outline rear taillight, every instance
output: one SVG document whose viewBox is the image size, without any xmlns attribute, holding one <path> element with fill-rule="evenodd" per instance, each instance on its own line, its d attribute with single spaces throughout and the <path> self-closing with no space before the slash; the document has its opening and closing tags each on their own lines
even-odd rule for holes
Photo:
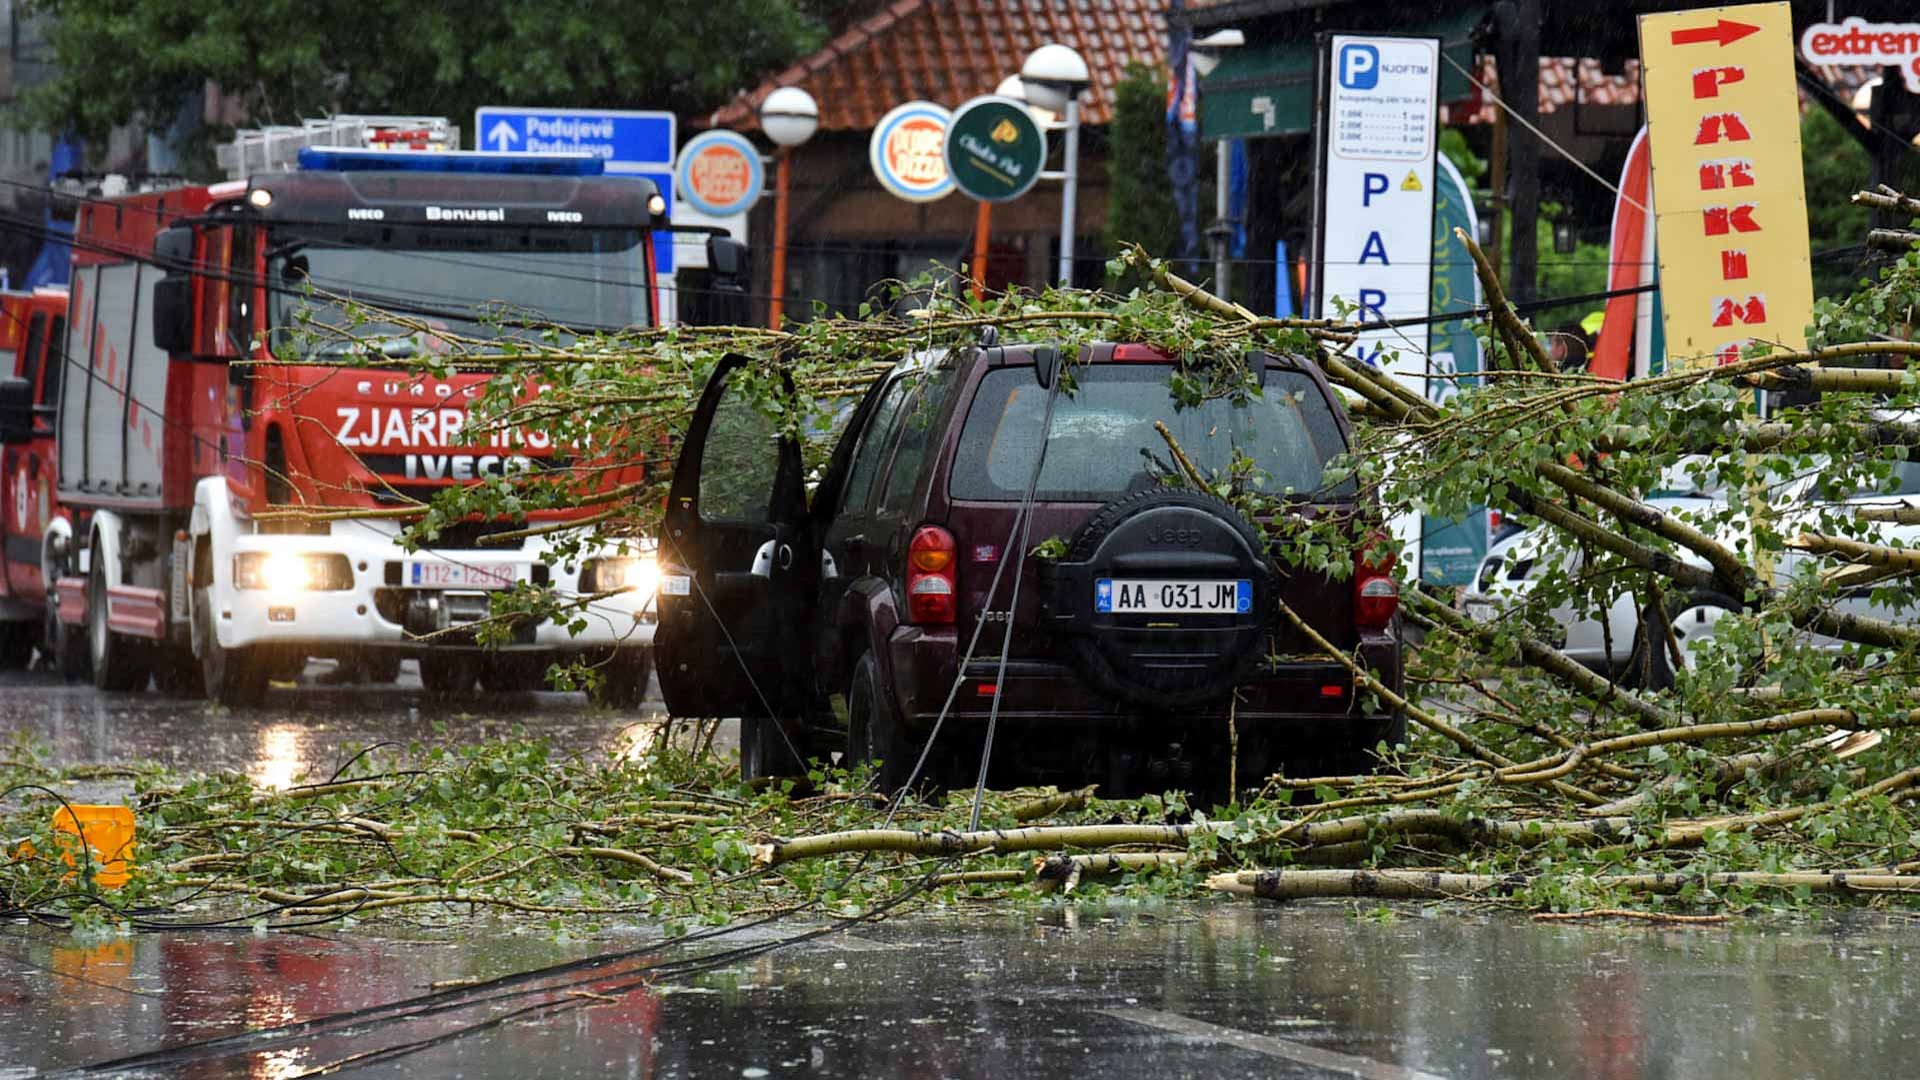
<svg viewBox="0 0 1920 1080">
<path fill-rule="evenodd" d="M 923 526 L 915 532 L 908 549 L 907 588 L 909 621 L 918 624 L 953 624 L 956 620 L 956 543 L 951 533 L 939 526 Z"/>
<path fill-rule="evenodd" d="M 1397 613 L 1399 605 L 1399 589 L 1392 573 L 1395 563 L 1395 554 L 1382 548 L 1384 537 L 1374 536 L 1355 553 L 1354 604 L 1354 621 L 1357 627 L 1376 629 L 1384 628 L 1390 624 Z"/>
</svg>

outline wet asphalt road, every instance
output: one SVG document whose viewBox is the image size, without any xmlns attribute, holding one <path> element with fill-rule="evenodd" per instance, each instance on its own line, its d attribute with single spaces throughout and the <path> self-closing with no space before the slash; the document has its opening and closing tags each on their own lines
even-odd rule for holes
<svg viewBox="0 0 1920 1080">
<path fill-rule="evenodd" d="M 547 737 L 559 748 L 584 752 L 632 753 L 643 749 L 658 735 L 665 717 L 656 692 L 640 710 L 620 712 L 592 708 L 583 694 L 540 693 L 475 695 L 450 702 L 431 701 L 422 691 L 414 663 L 406 662 L 399 680 L 390 686 L 328 686 L 332 662 L 314 661 L 294 687 L 275 685 L 262 708 L 226 710 L 200 700 L 157 693 L 104 693 L 43 674 L 0 673 L 0 743 L 23 731 L 50 745 L 61 764 L 106 763 L 151 760 L 182 770 L 237 770 L 268 786 L 286 786 L 304 774 L 329 775 L 350 756 L 347 747 L 376 743 L 470 741 L 509 736 L 517 729 Z"/>
<path fill-rule="evenodd" d="M 588 940 L 556 941 L 545 927 L 486 922 L 439 933 L 370 926 L 315 933 L 184 932 L 91 943 L 24 924 L 0 924 L 0 1079 L 99 1065 L 109 1074 L 290 1077 L 345 1061 L 342 1073 L 368 1075 L 719 1077 L 800 1076 L 1420 1077 L 1739 1078 L 1914 1075 L 1920 1071 L 1920 935 L 1907 917 L 1863 914 L 1810 922 L 1691 927 L 1541 924 L 1508 914 L 1225 901 L 1160 906 L 1057 904 L 1034 910 L 950 910 L 866 925 L 751 957 L 717 956 L 700 972 L 648 969 L 661 961 L 781 940 L 819 924 L 779 923 L 660 953 L 645 926 L 608 926 Z M 659 717 L 594 711 L 577 695 L 539 694 L 438 707 L 422 700 L 409 674 L 398 687 L 277 690 L 264 709 L 229 713 L 152 695 L 106 695 L 36 677 L 0 676 L 0 739 L 26 729 L 52 744 L 64 762 L 111 762 L 144 755 L 189 768 L 237 768 L 270 783 L 333 770 L 348 743 L 479 738 L 524 726 L 587 752 L 628 752 L 655 736 Z M 609 953 L 632 954 L 604 965 L 502 986 L 472 983 Z"/>
</svg>

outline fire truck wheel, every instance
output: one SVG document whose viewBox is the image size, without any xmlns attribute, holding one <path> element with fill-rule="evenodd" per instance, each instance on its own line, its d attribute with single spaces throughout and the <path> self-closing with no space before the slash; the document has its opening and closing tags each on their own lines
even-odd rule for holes
<svg viewBox="0 0 1920 1080">
<path fill-rule="evenodd" d="M 48 664 L 66 680 L 74 683 L 88 678 L 85 636 L 60 621 L 56 602 L 50 599 L 42 637 L 44 646 L 48 651 Z"/>
<path fill-rule="evenodd" d="M 481 687 L 489 693 L 526 693 L 544 689 L 547 684 L 546 676 L 548 665 L 544 657 L 519 655 L 489 655 L 480 672 L 479 681 Z"/>
<path fill-rule="evenodd" d="M 398 679 L 402 663 L 402 656 L 397 651 L 381 649 L 371 649 L 362 653 L 360 662 L 362 678 L 369 684 L 390 685 Z"/>
<path fill-rule="evenodd" d="M 212 604 L 209 588 L 195 590 L 194 616 L 203 689 L 209 700 L 232 707 L 258 705 L 265 698 L 270 672 L 255 648 L 226 649 L 219 644 L 213 623 Z"/>
<path fill-rule="evenodd" d="M 23 670 L 28 667 L 32 659 L 39 630 L 31 621 L 0 623 L 0 670 Z"/>
<path fill-rule="evenodd" d="M 87 617 L 87 638 L 94 685 L 104 691 L 134 691 L 146 689 L 151 670 L 151 648 L 148 643 L 111 631 L 108 620 L 108 601 L 104 574 L 98 568 L 90 575 Z"/>
<path fill-rule="evenodd" d="M 480 674 L 480 658 L 474 655 L 453 653 L 428 654 L 419 658 L 420 675 L 423 686 L 429 695 L 436 698 L 446 698 L 468 694 L 473 690 Z"/>
<path fill-rule="evenodd" d="M 203 691 L 203 678 L 200 666 L 189 647 L 168 646 L 161 649 L 156 656 L 153 671 L 155 686 L 162 693 L 181 696 L 199 696 Z"/>
<path fill-rule="evenodd" d="M 617 709 L 635 709 L 644 701 L 651 674 L 652 656 L 649 649 L 622 649 L 613 653 L 599 670 L 602 677 L 598 688 L 593 697 L 596 704 Z"/>
</svg>

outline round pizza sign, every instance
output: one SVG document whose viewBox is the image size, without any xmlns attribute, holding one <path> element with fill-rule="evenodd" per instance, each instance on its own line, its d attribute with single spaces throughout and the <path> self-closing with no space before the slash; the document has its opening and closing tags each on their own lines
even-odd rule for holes
<svg viewBox="0 0 1920 1080">
<path fill-rule="evenodd" d="M 943 198 L 954 190 L 955 185 L 945 160 L 945 144 L 950 115 L 949 110 L 931 102 L 915 101 L 898 106 L 887 113 L 875 127 L 870 142 L 870 162 L 879 181 L 890 193 L 911 202 L 930 202 Z"/>
<path fill-rule="evenodd" d="M 764 185 L 764 175 L 759 152 L 747 138 L 733 131 L 713 130 L 696 136 L 681 149 L 676 177 L 681 199 L 702 213 L 716 217 L 728 217 L 743 214 L 756 203 Z"/>
</svg>

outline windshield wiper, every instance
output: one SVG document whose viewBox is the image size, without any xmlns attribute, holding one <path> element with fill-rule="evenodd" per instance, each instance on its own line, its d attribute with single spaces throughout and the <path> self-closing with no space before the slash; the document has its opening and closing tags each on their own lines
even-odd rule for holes
<svg viewBox="0 0 1920 1080">
<path fill-rule="evenodd" d="M 386 359 L 407 359 L 418 355 L 419 347 L 413 336 L 408 334 L 371 336 L 342 342 L 336 342 L 316 351 L 317 356 L 340 356 L 361 353 L 376 354 Z"/>
</svg>

